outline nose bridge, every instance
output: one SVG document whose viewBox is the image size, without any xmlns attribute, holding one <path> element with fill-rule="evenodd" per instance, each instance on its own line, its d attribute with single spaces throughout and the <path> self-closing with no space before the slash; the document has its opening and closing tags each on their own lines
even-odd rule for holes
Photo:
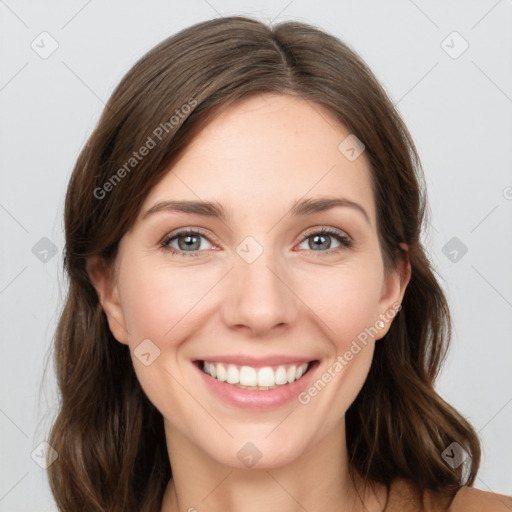
<svg viewBox="0 0 512 512">
<path fill-rule="evenodd" d="M 245 326 L 255 333 L 263 334 L 276 326 L 292 323 L 296 319 L 298 305 L 295 297 L 287 287 L 287 278 L 284 266 L 275 257 L 270 247 L 265 247 L 253 237 L 247 237 L 237 246 L 234 267 L 230 277 L 228 297 L 224 304 L 224 319 L 229 326 Z"/>
</svg>

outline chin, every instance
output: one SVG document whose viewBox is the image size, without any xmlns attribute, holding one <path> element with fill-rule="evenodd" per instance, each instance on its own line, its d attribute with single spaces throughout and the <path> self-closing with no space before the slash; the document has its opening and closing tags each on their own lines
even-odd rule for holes
<svg viewBox="0 0 512 512">
<path fill-rule="evenodd" d="M 286 466 L 301 457 L 307 450 L 309 444 L 304 437 L 304 431 L 300 433 L 300 439 L 295 437 L 290 430 L 284 428 L 278 433 L 279 427 L 273 432 L 276 427 L 254 426 L 244 433 L 239 430 L 234 438 L 227 437 L 223 443 L 217 443 L 213 446 L 203 448 L 205 452 L 209 452 L 211 458 L 225 466 L 240 469 L 274 469 Z"/>
</svg>

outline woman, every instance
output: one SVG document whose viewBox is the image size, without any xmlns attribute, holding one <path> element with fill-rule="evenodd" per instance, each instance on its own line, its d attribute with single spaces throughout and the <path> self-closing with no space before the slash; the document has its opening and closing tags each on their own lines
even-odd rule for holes
<svg viewBox="0 0 512 512">
<path fill-rule="evenodd" d="M 309 25 L 289 21 L 272 28 L 246 17 L 228 17 L 197 24 L 164 41 L 142 58 L 121 81 L 79 158 L 69 184 L 65 210 L 66 256 L 70 292 L 56 333 L 56 361 L 62 404 L 49 441 L 60 456 L 49 468 L 51 488 L 61 511 L 324 510 L 379 511 L 430 510 L 510 510 L 512 498 L 472 489 L 481 454 L 476 433 L 466 420 L 438 396 L 433 387 L 450 335 L 449 309 L 419 239 L 426 199 L 420 186 L 421 166 L 411 137 L 387 96 L 363 61 L 341 41 Z"/>
</svg>

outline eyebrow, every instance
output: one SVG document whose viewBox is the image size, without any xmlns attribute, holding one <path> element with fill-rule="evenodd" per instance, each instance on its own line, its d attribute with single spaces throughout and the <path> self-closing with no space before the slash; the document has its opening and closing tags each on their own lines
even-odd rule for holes
<svg viewBox="0 0 512 512">
<path fill-rule="evenodd" d="M 205 216 L 217 218 L 223 220 L 227 220 L 227 213 L 223 206 L 217 201 L 174 200 L 168 200 L 157 203 L 147 210 L 143 217 L 143 219 L 152 214 L 163 211 L 190 213 Z M 371 223 L 369 216 L 365 209 L 359 204 L 345 198 L 327 197 L 315 199 L 311 198 L 301 199 L 295 201 L 290 209 L 290 216 L 295 217 L 304 216 L 329 210 L 338 207 L 348 207 L 360 212 L 368 223 Z"/>
</svg>

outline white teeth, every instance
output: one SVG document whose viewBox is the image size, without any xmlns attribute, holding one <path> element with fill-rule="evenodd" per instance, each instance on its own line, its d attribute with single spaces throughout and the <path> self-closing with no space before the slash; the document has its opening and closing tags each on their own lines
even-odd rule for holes
<svg viewBox="0 0 512 512">
<path fill-rule="evenodd" d="M 216 369 L 216 377 L 219 381 L 223 382 L 227 380 L 226 370 L 224 366 L 225 365 L 216 365 L 212 363 L 211 366 L 214 366 Z M 212 373 L 209 374 L 213 377 Z"/>
<path fill-rule="evenodd" d="M 279 366 L 276 371 L 275 374 L 275 384 L 280 385 L 286 384 L 288 382 L 286 368 L 283 366 Z"/>
<path fill-rule="evenodd" d="M 296 377 L 296 367 L 297 366 L 293 365 L 289 367 L 287 371 L 287 379 L 288 383 L 291 383 L 295 381 Z"/>
<path fill-rule="evenodd" d="M 227 369 L 227 375 L 226 379 L 227 383 L 231 384 L 235 384 L 239 383 L 239 379 L 240 373 L 236 366 L 232 365 L 229 365 Z"/>
<path fill-rule="evenodd" d="M 261 387 L 266 386 L 272 386 L 276 385 L 274 372 L 271 367 L 263 367 L 258 370 L 257 381 L 257 385 Z"/>
<path fill-rule="evenodd" d="M 232 364 L 227 365 L 222 363 L 210 363 L 205 361 L 203 366 L 204 372 L 220 381 L 235 385 L 243 389 L 256 390 L 262 390 L 273 389 L 279 386 L 294 382 L 302 377 L 308 368 L 309 364 L 305 363 L 299 366 L 295 365 L 291 365 L 287 367 L 280 365 L 275 369 L 269 366 L 257 369 L 249 366 L 245 366 L 239 367 Z"/>
<path fill-rule="evenodd" d="M 257 386 L 257 374 L 255 369 L 251 367 L 247 366 L 242 366 L 239 373 L 239 384 L 246 386 Z"/>
</svg>

